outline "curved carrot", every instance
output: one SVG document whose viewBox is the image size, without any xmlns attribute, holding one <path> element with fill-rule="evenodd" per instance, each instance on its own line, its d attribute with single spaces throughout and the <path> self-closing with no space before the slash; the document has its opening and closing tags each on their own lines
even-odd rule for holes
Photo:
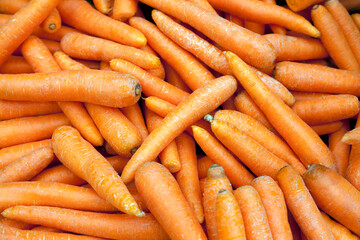
<svg viewBox="0 0 360 240">
<path fill-rule="evenodd" d="M 136 172 L 135 181 L 136 187 L 141 195 L 150 211 L 164 229 L 171 239 L 178 240 L 192 239 L 207 240 L 206 236 L 182 193 L 180 188 L 175 179 L 172 175 L 165 167 L 158 163 L 154 162 L 149 162 L 142 165 Z"/>
<path fill-rule="evenodd" d="M 345 227 L 337 222 L 333 220 L 327 215 L 323 212 L 321 212 L 322 215 L 324 219 L 331 231 L 335 238 L 336 239 L 342 239 L 355 240 L 359 240 L 359 237 L 355 236 L 354 234 L 350 232 L 350 230 Z"/>
<path fill-rule="evenodd" d="M 323 0 L 286 0 L 286 2 L 288 6 L 292 11 L 297 12 L 305 9 L 310 6 L 314 4 L 323 2 Z"/>
<path fill-rule="evenodd" d="M 114 1 L 115 0 L 94 0 L 93 3 L 95 8 L 99 11 L 104 14 L 109 14 L 111 11 L 113 7 Z"/>
<path fill-rule="evenodd" d="M 342 122 L 340 121 L 336 121 L 334 122 L 326 123 L 314 125 L 310 125 L 311 128 L 319 135 L 324 135 L 336 132 L 338 130 L 342 127 Z"/>
<path fill-rule="evenodd" d="M 123 44 L 130 46 L 139 47 L 146 45 L 146 39 L 142 33 L 126 24 L 119 21 L 114 20 L 107 16 L 102 14 L 92 7 L 89 3 L 84 0 L 68 0 L 64 1 L 61 1 L 57 7 L 61 14 L 62 18 L 65 23 L 89 34 L 114 41 Z"/>
<path fill-rule="evenodd" d="M 139 106 L 138 103 L 133 104 L 135 105 L 131 105 L 127 107 L 122 108 L 121 110 L 125 116 L 127 118 L 135 125 L 138 131 L 142 138 L 142 142 L 149 134 L 148 130 L 146 127 L 143 115 Z"/>
<path fill-rule="evenodd" d="M 206 178 L 208 170 L 209 169 L 211 165 L 215 164 L 214 161 L 207 156 L 202 156 L 204 157 L 199 158 L 197 162 L 198 176 L 199 180 L 200 179 Z M 195 132 L 194 134 L 194 139 L 195 137 Z"/>
<path fill-rule="evenodd" d="M 31 66 L 30 65 L 23 57 L 19 56 L 10 56 L 0 67 L 0 73 L 3 74 L 15 74 L 28 73 L 32 73 L 34 72 Z"/>
<path fill-rule="evenodd" d="M 262 35 L 265 33 L 265 25 L 261 23 L 249 21 L 247 21 L 245 19 L 244 24 L 244 28 L 245 28 L 255 33 Z"/>
<path fill-rule="evenodd" d="M 341 128 L 333 133 L 329 134 L 328 143 L 329 141 L 329 148 L 332 152 L 335 158 L 335 161 L 338 172 L 340 175 L 345 176 L 345 172 L 348 165 L 349 156 L 350 150 L 350 146 L 342 142 L 342 137 L 343 139 L 344 134 L 350 130 L 349 122 L 348 120 L 344 120 Z"/>
<path fill-rule="evenodd" d="M 225 76 L 216 79 L 195 91 L 187 98 L 182 102 L 170 113 L 166 116 L 158 127 L 148 136 L 140 147 L 126 165 L 121 177 L 126 182 L 130 182 L 134 177 L 136 169 L 141 165 L 146 162 L 154 160 L 159 153 L 174 139 L 179 135 L 187 128 L 199 120 L 206 114 L 217 108 L 221 104 L 234 93 L 237 87 L 236 80 L 230 76 Z"/>
<path fill-rule="evenodd" d="M 141 216 L 145 214 L 139 209 L 137 204 L 127 189 L 125 185 L 114 169 L 106 159 L 89 143 L 82 138 L 77 130 L 71 127 L 60 127 L 54 131 L 52 139 L 52 144 L 56 155 L 64 165 L 77 175 L 88 182 L 100 196 L 107 200 L 120 210 L 131 215 Z"/>
<path fill-rule="evenodd" d="M 321 5 L 315 5 L 311 11 L 311 16 L 315 26 L 320 30 L 321 34 L 321 40 L 329 54 L 334 61 L 337 66 L 342 69 L 360 72 L 360 66 L 355 57 L 346 39 L 344 34 L 335 19 L 325 7 Z"/>
<path fill-rule="evenodd" d="M 343 177 L 334 171 L 318 164 L 316 164 L 311 166 L 303 176 L 304 181 L 317 205 L 325 212 L 358 235 L 360 234 L 360 192 Z"/>
<path fill-rule="evenodd" d="M 74 60 L 69 57 L 68 55 L 61 51 L 56 51 L 53 55 L 55 59 L 59 65 L 62 70 L 89 70 L 89 68 L 81 63 Z"/>
<path fill-rule="evenodd" d="M 40 26 L 45 32 L 52 33 L 58 31 L 61 27 L 61 17 L 58 10 L 55 8 L 46 19 L 42 22 Z"/>
<path fill-rule="evenodd" d="M 287 206 L 288 207 L 305 236 L 310 239 L 335 239 L 329 229 L 321 215 L 321 214 L 317 206 L 305 185 L 303 180 L 298 172 L 290 166 L 286 166 L 279 171 L 277 175 L 277 179 L 280 187 L 284 194 Z"/>
<path fill-rule="evenodd" d="M 135 0 L 114 0 L 114 3 L 112 13 L 112 18 L 117 19 L 115 20 L 125 21 L 129 18 L 135 15 L 138 6 L 137 3 L 139 1 Z"/>
<path fill-rule="evenodd" d="M 16 206 L 7 209 L 2 212 L 2 215 L 8 218 L 22 221 L 33 224 L 56 228 L 69 232 L 111 239 L 123 239 L 146 240 L 154 239 L 161 240 L 166 240 L 168 237 L 160 225 L 150 213 L 142 217 L 131 216 L 126 214 L 114 214 L 90 212 L 54 207 L 36 206 Z"/>
<path fill-rule="evenodd" d="M 335 167 L 334 162 L 334 157 L 328 148 L 316 133 L 292 111 L 289 107 L 270 91 L 242 60 L 234 54 L 230 52 L 226 52 L 226 56 L 234 73 L 238 80 L 244 88 L 263 112 L 274 127 L 286 141 L 303 163 L 305 165 L 316 163 L 320 163 L 326 166 Z"/>
<path fill-rule="evenodd" d="M 72 57 L 89 60 L 108 61 L 118 58 L 123 59 L 137 65 L 142 68 L 149 69 L 156 68 L 160 67 L 160 59 L 154 55 L 136 48 L 120 44 L 115 42 L 100 38 L 80 33 L 67 33 L 61 40 L 61 48 L 64 52 Z"/>
<path fill-rule="evenodd" d="M 158 68 L 150 69 L 146 70 L 153 75 L 159 78 L 164 79 L 165 77 L 165 70 L 163 65 L 160 61 L 160 67 Z M 141 47 L 141 51 L 142 50 L 146 52 L 150 53 L 158 57 L 157 53 L 148 45 L 144 45 L 146 46 Z"/>
</svg>

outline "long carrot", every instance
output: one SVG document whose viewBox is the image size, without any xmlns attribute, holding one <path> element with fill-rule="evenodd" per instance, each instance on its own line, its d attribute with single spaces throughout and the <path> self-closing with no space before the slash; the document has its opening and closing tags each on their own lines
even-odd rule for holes
<svg viewBox="0 0 360 240">
<path fill-rule="evenodd" d="M 33 73 L 33 70 L 29 63 L 22 57 L 20 56 L 10 56 L 0 67 L 0 73 L 3 74 L 14 74 L 29 73 Z"/>
<path fill-rule="evenodd" d="M 336 132 L 338 130 L 342 127 L 342 122 L 340 121 L 336 121 L 334 122 L 326 123 L 314 125 L 310 125 L 311 128 L 319 135 L 324 135 Z"/>
<path fill-rule="evenodd" d="M 354 234 L 350 232 L 350 230 L 345 227 L 337 222 L 331 219 L 328 215 L 323 212 L 321 212 L 322 215 L 324 219 L 331 231 L 335 238 L 336 239 L 342 239 L 355 240 L 359 240 L 359 237 L 355 236 Z"/>
<path fill-rule="evenodd" d="M 328 148 L 316 133 L 304 122 L 283 102 L 271 92 L 241 59 L 231 52 L 226 52 L 226 56 L 235 75 L 241 84 L 259 107 L 264 113 L 274 127 L 286 141 L 303 163 L 305 165 L 316 163 L 320 163 L 326 166 L 335 167 L 334 162 L 334 157 Z"/>
<path fill-rule="evenodd" d="M 3 225 L 15 228 L 24 230 L 28 230 L 32 228 L 32 226 L 33 225 L 22 222 L 9 219 L 2 216 L 0 216 L 0 225 L 5 226 Z"/>
<path fill-rule="evenodd" d="M 135 182 L 137 188 L 140 194 L 143 198 L 148 208 L 156 219 L 164 229 L 171 239 L 178 240 L 192 239 L 207 240 L 206 236 L 182 193 L 180 188 L 175 179 L 172 175 L 165 167 L 158 163 L 154 162 L 149 162 L 144 164 L 136 171 Z"/>
<path fill-rule="evenodd" d="M 52 144 L 56 155 L 64 165 L 77 175 L 88 182 L 100 196 L 107 200 L 120 210 L 131 215 L 141 216 L 144 215 L 120 178 L 117 173 L 107 160 L 89 143 L 82 138 L 77 130 L 71 127 L 60 127 L 54 131 L 52 139 Z"/>
<path fill-rule="evenodd" d="M 42 22 L 40 26 L 45 32 L 52 33 L 58 31 L 61 27 L 62 23 L 61 22 L 61 17 L 58 10 L 55 8 L 46 19 Z"/>
<path fill-rule="evenodd" d="M 348 164 L 350 150 L 350 146 L 342 142 L 341 139 L 343 138 L 344 134 L 350 130 L 349 121 L 350 120 L 344 120 L 341 128 L 335 132 L 330 134 L 328 140 L 329 144 L 329 148 L 332 152 L 335 158 L 335 161 L 338 172 L 340 175 L 345 176 L 345 172 L 347 168 Z"/>
<path fill-rule="evenodd" d="M 273 33 L 277 34 L 281 34 L 286 35 L 287 31 L 285 28 L 278 25 L 272 24 L 270 24 L 270 27 Z M 274 0 L 261 0 L 265 3 L 276 5 L 276 1 Z"/>
<path fill-rule="evenodd" d="M 165 70 L 163 65 L 161 61 L 160 63 L 160 67 L 152 69 L 151 69 L 146 70 L 151 74 L 159 78 L 164 79 L 165 79 Z M 146 45 L 140 48 L 140 49 L 144 51 L 152 54 L 158 57 L 158 54 L 148 45 Z"/>
<path fill-rule="evenodd" d="M 191 93 L 191 91 L 190 89 L 184 82 L 181 78 L 176 72 L 168 63 L 164 62 L 164 67 L 166 75 L 166 81 L 170 83 L 172 85 L 186 92 Z"/>
<path fill-rule="evenodd" d="M 61 51 L 56 51 L 53 55 L 55 59 L 59 65 L 62 70 L 89 70 L 89 68 L 81 63 L 74 60 L 69 57 L 68 55 Z"/>
<path fill-rule="evenodd" d="M 248 63 L 255 67 L 257 67 L 265 72 L 270 73 L 273 69 L 276 56 L 275 50 L 269 42 L 261 36 L 250 31 L 242 28 L 237 25 L 226 20 L 215 14 L 200 8 L 195 5 L 185 1 L 175 0 L 142 0 L 140 1 L 176 18 L 190 25 L 201 32 L 224 48 L 232 51 L 236 53 Z"/>
<path fill-rule="evenodd" d="M 195 91 L 187 98 L 182 102 L 170 113 L 166 116 L 158 127 L 148 136 L 140 147 L 132 157 L 124 169 L 121 178 L 127 183 L 133 179 L 136 169 L 141 165 L 146 162 L 154 160 L 159 153 L 174 139 L 179 135 L 187 128 L 199 120 L 206 114 L 217 108 L 221 104 L 234 93 L 237 87 L 236 80 L 230 76 L 225 76 L 216 79 Z"/>
<path fill-rule="evenodd" d="M 136 103 L 127 107 L 122 108 L 121 110 L 127 119 L 129 119 L 136 127 L 140 135 L 141 135 L 142 141 L 146 138 L 149 134 L 147 127 L 146 127 L 143 115 L 138 103 Z"/>
<path fill-rule="evenodd" d="M 244 28 L 245 28 L 255 33 L 262 35 L 265 33 L 265 25 L 261 23 L 249 21 L 244 21 Z"/>
<path fill-rule="evenodd" d="M 55 207 L 33 206 L 16 206 L 7 209 L 2 212 L 2 215 L 8 218 L 38 225 L 57 228 L 69 232 L 80 234 L 84 234 L 103 238 L 116 239 L 150 240 L 151 239 L 164 240 L 168 239 L 168 237 L 160 225 L 150 213 L 142 217 L 131 216 L 126 214 L 113 214 L 89 212 Z"/>
<path fill-rule="evenodd" d="M 138 6 L 137 5 L 138 0 L 114 0 L 113 10 L 112 14 L 112 18 L 117 19 L 115 20 L 125 21 L 129 18 L 135 15 Z"/>
</svg>

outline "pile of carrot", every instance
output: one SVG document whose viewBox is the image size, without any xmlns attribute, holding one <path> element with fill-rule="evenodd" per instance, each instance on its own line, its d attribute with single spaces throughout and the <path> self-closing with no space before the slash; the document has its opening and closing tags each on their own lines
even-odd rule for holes
<svg viewBox="0 0 360 240">
<path fill-rule="evenodd" d="M 360 7 L 359 0 L 286 0 L 286 5 L 279 5 L 273 0 L 96 0 L 90 2 L 84 0 L 0 0 L 0 240 L 62 240 L 101 239 L 142 240 L 321 240 L 360 239 L 360 28 L 359 13 L 349 14 L 349 9 Z M 141 9 L 152 9 L 144 15 Z"/>
</svg>

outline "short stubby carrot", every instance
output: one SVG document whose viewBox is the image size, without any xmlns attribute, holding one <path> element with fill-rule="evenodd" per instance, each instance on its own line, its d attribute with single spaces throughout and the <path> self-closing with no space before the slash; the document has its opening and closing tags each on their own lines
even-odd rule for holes
<svg viewBox="0 0 360 240">
<path fill-rule="evenodd" d="M 174 139 L 190 126 L 200 119 L 206 114 L 214 110 L 220 105 L 236 91 L 237 85 L 236 80 L 230 76 L 223 76 L 212 81 L 206 85 L 200 88 L 195 91 L 164 118 L 160 125 L 148 136 L 126 165 L 121 176 L 123 180 L 127 183 L 132 181 L 137 168 L 144 163 L 154 160 L 161 151 Z"/>
<path fill-rule="evenodd" d="M 141 91 L 141 87 L 138 81 L 135 77 L 125 74 L 120 74 L 115 72 L 95 70 L 89 70 L 87 71 L 65 71 L 50 73 L 22 74 L 10 75 L 12 74 L 4 74 L 0 75 L 0 99 L 10 100 L 31 101 L 76 101 L 93 103 L 113 107 L 122 107 L 131 105 L 139 100 Z"/>
<path fill-rule="evenodd" d="M 135 185 L 150 211 L 163 228 L 170 238 L 174 240 L 182 240 L 191 239 L 206 240 L 207 238 L 200 224 L 196 218 L 184 196 L 178 184 L 173 176 L 165 167 L 158 163 L 154 162 L 147 162 L 140 167 L 136 172 L 135 181 Z"/>
<path fill-rule="evenodd" d="M 7 59 L 0 67 L 0 73 L 3 74 L 15 74 L 28 73 L 32 73 L 34 72 L 32 68 L 28 62 L 21 56 L 11 56 L 7 58 Z"/>
<path fill-rule="evenodd" d="M 329 141 L 329 148 L 332 152 L 335 158 L 336 166 L 337 166 L 337 170 L 340 175 L 345 176 L 345 172 L 348 166 L 349 156 L 350 150 L 350 146 L 342 141 L 343 136 L 350 130 L 350 125 L 349 120 L 344 120 L 341 128 L 333 133 L 329 134 L 328 143 Z"/>
<path fill-rule="evenodd" d="M 64 165 L 77 175 L 88 182 L 100 196 L 108 201 L 120 210 L 131 215 L 142 216 L 144 215 L 131 195 L 120 177 L 108 161 L 88 142 L 82 138 L 77 130 L 71 127 L 60 127 L 55 130 L 52 137 L 52 143 L 55 154 Z"/>
</svg>

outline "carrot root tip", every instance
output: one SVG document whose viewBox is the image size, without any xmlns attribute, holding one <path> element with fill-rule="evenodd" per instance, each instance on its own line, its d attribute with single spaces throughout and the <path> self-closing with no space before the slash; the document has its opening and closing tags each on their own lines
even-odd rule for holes
<svg viewBox="0 0 360 240">
<path fill-rule="evenodd" d="M 55 30 L 56 28 L 56 24 L 50 24 L 48 28 L 50 29 L 48 30 Z"/>
</svg>

